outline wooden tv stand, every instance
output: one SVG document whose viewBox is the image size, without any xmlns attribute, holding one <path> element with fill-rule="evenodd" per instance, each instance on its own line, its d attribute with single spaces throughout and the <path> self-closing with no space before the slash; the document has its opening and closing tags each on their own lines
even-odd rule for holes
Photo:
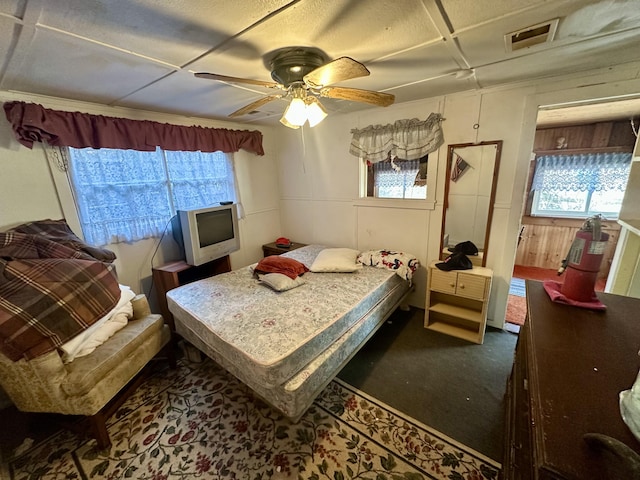
<svg viewBox="0 0 640 480">
<path fill-rule="evenodd" d="M 228 255 L 199 266 L 193 266 L 189 265 L 184 261 L 176 261 L 152 268 L 152 277 L 161 312 L 165 321 L 170 327 L 172 334 L 175 334 L 175 326 L 174 319 L 168 308 L 166 296 L 167 292 L 182 285 L 223 273 L 231 271 L 230 259 Z"/>
</svg>

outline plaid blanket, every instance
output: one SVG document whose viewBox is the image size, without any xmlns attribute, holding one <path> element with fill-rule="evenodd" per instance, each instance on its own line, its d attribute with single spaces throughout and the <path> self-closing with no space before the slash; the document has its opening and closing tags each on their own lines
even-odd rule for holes
<svg viewBox="0 0 640 480">
<path fill-rule="evenodd" d="M 74 235 L 64 221 L 52 221 L 48 220 L 24 225 L 0 234 L 0 352 L 15 362 L 23 357 L 30 359 L 55 349 L 97 321 L 115 307 L 120 295 L 120 291 L 114 268 L 109 262 L 116 258 L 112 252 L 87 245 Z"/>
</svg>

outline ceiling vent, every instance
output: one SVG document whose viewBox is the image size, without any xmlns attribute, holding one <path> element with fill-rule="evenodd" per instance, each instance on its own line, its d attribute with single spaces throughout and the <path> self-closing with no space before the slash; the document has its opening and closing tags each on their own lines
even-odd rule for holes
<svg viewBox="0 0 640 480">
<path fill-rule="evenodd" d="M 505 45 L 507 52 L 515 51 L 545 43 L 550 43 L 554 38 L 559 20 L 558 18 L 548 21 L 506 34 L 505 37 Z"/>
</svg>

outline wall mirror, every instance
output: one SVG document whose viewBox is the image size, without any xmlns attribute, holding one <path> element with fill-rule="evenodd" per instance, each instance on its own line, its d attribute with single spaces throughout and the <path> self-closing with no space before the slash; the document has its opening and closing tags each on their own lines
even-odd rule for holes
<svg viewBox="0 0 640 480">
<path fill-rule="evenodd" d="M 441 261 L 450 254 L 448 249 L 463 241 L 472 241 L 479 250 L 478 256 L 469 256 L 475 266 L 486 266 L 490 229 L 493 213 L 495 195 L 502 145 L 502 140 L 448 145 L 447 169 L 445 186 L 440 255 Z"/>
</svg>

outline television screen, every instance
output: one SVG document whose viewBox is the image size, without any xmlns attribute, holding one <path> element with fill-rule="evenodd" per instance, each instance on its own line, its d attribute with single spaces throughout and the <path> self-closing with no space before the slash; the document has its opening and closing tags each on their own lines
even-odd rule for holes
<svg viewBox="0 0 640 480">
<path fill-rule="evenodd" d="M 225 210 L 204 212 L 196 214 L 197 229 L 199 236 L 199 243 L 201 248 L 234 238 L 232 211 L 225 208 Z"/>
</svg>

